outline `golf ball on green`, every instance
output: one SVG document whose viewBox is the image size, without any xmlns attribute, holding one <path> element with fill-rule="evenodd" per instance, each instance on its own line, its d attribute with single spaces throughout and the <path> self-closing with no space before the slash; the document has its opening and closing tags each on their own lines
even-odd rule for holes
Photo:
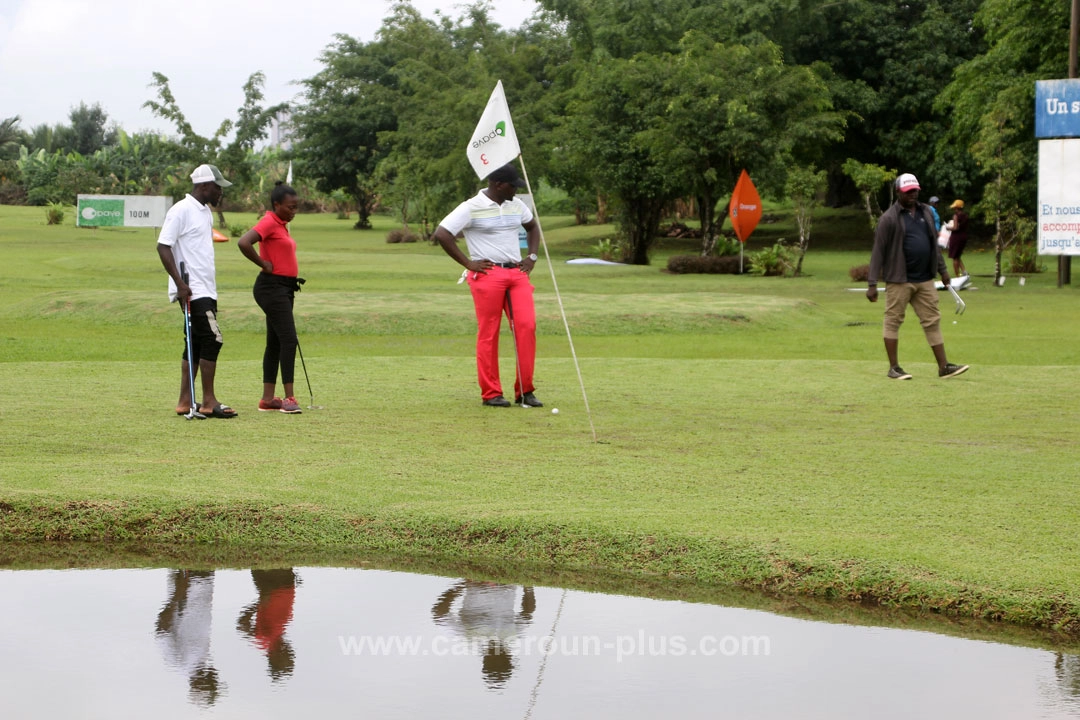
<svg viewBox="0 0 1080 720">
<path fill-rule="evenodd" d="M 558 408 L 553 408 L 552 410 L 552 414 L 558 414 L 559 412 Z"/>
</svg>

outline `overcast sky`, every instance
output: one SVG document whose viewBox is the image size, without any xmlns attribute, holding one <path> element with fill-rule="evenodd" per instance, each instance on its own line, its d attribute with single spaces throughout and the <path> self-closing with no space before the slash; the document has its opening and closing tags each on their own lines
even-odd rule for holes
<svg viewBox="0 0 1080 720">
<path fill-rule="evenodd" d="M 110 118 L 129 132 L 149 129 L 174 133 L 174 127 L 140 106 L 156 94 L 149 86 L 155 70 L 167 76 L 177 103 L 198 134 L 209 136 L 243 104 L 243 84 L 256 70 L 265 73 L 265 105 L 291 100 L 301 89 L 289 83 L 313 76 L 322 68 L 317 58 L 338 32 L 371 41 L 392 4 L 387 0 L 187 0 L 179 3 L 154 0 L 0 0 L 0 120 L 18 114 L 23 130 L 44 123 L 66 123 L 72 106 L 100 103 Z M 535 0 L 497 0 L 490 16 L 504 28 L 516 28 L 536 10 Z M 413 5 L 428 18 L 438 10 L 454 18 L 461 14 L 461 0 L 413 0 Z"/>
</svg>

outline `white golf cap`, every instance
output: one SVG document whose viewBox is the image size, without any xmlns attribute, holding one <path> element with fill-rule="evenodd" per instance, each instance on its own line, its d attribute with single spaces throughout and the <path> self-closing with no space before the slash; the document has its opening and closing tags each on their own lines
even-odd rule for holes
<svg viewBox="0 0 1080 720">
<path fill-rule="evenodd" d="M 912 190 L 917 190 L 921 188 L 917 179 L 913 174 L 906 173 L 900 175 L 897 180 L 896 185 L 899 192 L 906 192 Z"/>
<path fill-rule="evenodd" d="M 223 188 L 231 186 L 233 184 L 226 180 L 220 171 L 216 166 L 208 164 L 204 164 L 197 167 L 190 176 L 192 181 L 195 185 L 212 182 Z"/>
</svg>

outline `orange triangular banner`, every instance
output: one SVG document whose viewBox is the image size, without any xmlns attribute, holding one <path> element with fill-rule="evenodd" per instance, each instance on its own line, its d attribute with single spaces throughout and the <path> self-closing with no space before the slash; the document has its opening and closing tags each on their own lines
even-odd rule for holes
<svg viewBox="0 0 1080 720">
<path fill-rule="evenodd" d="M 745 243 L 761 219 L 762 213 L 760 196 L 745 169 L 743 169 L 734 189 L 729 206 L 729 212 L 735 232 L 740 242 Z"/>
</svg>

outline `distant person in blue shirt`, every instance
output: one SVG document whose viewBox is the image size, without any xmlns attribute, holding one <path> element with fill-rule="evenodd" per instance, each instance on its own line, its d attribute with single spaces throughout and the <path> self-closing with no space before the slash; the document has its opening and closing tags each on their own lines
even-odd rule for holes
<svg viewBox="0 0 1080 720">
<path fill-rule="evenodd" d="M 928 200 L 931 213 L 932 214 L 935 228 L 935 232 L 940 232 L 942 224 L 940 216 L 937 207 L 939 200 L 938 196 L 933 196 Z"/>
</svg>

